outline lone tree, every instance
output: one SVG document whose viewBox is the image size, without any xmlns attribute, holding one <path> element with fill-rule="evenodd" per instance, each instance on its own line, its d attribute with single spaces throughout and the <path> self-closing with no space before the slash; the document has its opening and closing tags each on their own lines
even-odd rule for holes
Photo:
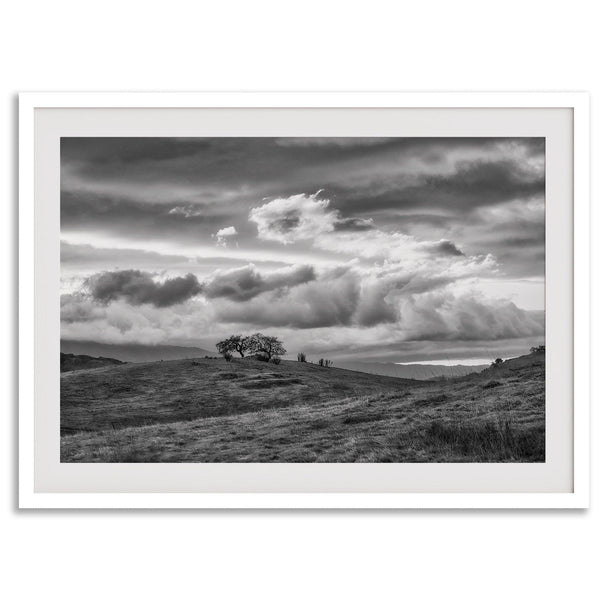
<svg viewBox="0 0 600 600">
<path fill-rule="evenodd" d="M 266 336 L 257 332 L 249 338 L 249 345 L 248 350 L 255 353 L 262 354 L 270 360 L 274 357 L 285 355 L 287 352 L 282 343 L 277 337 L 271 336 Z"/>
<path fill-rule="evenodd" d="M 243 337 L 239 335 L 233 335 L 226 339 L 217 343 L 216 346 L 219 353 L 223 355 L 227 353 L 236 352 L 243 358 L 248 350 L 250 350 L 250 337 Z"/>
</svg>

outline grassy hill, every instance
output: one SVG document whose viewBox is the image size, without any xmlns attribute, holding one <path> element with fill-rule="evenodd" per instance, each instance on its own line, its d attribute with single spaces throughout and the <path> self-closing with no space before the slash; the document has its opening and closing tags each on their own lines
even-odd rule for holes
<svg viewBox="0 0 600 600">
<path fill-rule="evenodd" d="M 197 359 L 121 365 L 61 374 L 61 461 L 66 462 L 471 462 L 544 461 L 544 357 L 542 353 L 508 361 L 497 367 L 446 382 L 422 382 L 288 361 L 276 365 L 249 359 Z"/>
<path fill-rule="evenodd" d="M 60 352 L 60 368 L 61 372 L 77 370 L 98 368 L 106 366 L 120 365 L 125 363 L 119 360 L 100 356 L 101 357 L 94 357 L 86 355 L 76 355 Z"/>
</svg>

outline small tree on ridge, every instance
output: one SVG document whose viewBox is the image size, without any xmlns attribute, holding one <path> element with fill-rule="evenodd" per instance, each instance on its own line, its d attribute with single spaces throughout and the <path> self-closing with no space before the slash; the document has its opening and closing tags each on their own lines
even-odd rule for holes
<svg viewBox="0 0 600 600">
<path fill-rule="evenodd" d="M 282 343 L 276 336 L 266 336 L 257 332 L 249 338 L 249 350 L 252 352 L 262 354 L 266 356 L 269 361 L 275 356 L 281 356 L 286 354 L 287 352 Z"/>
<path fill-rule="evenodd" d="M 233 335 L 226 339 L 221 341 L 216 344 L 217 349 L 220 354 L 225 355 L 225 353 L 238 352 L 243 359 L 247 350 L 250 350 L 250 337 L 243 337 L 239 335 Z"/>
</svg>

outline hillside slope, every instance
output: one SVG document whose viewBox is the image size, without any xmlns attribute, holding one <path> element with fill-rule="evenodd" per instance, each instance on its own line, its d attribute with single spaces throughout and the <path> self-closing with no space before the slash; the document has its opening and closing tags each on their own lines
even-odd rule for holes
<svg viewBox="0 0 600 600">
<path fill-rule="evenodd" d="M 94 357 L 86 355 L 81 355 L 67 354 L 60 352 L 60 368 L 61 372 L 86 369 L 90 369 L 123 364 L 126 364 L 116 359 L 104 357 Z"/>
<path fill-rule="evenodd" d="M 61 460 L 65 462 L 526 462 L 544 460 L 545 436 L 544 355 L 511 360 L 499 367 L 446 382 L 419 382 L 285 361 L 278 365 L 250 360 L 203 360 L 125 365 L 61 375 Z"/>
<path fill-rule="evenodd" d="M 297 405 L 315 405 L 336 398 L 405 389 L 420 384 L 414 381 L 372 375 L 335 368 L 324 368 L 313 364 L 284 361 L 277 365 L 248 358 L 229 361 L 221 359 L 200 359 L 128 364 L 82 372 L 65 373 L 61 377 L 61 432 L 91 431 L 179 421 L 260 411 Z"/>
</svg>

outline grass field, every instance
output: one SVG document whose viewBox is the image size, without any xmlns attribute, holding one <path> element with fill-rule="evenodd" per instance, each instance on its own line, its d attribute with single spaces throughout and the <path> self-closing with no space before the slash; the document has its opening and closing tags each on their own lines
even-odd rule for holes
<svg viewBox="0 0 600 600">
<path fill-rule="evenodd" d="M 290 361 L 276 365 L 249 359 L 196 359 L 113 366 L 61 373 L 61 461 L 71 462 L 543 462 L 545 454 L 545 395 L 544 354 L 534 354 L 504 362 L 501 366 L 450 381 L 426 382 L 381 376 Z"/>
</svg>

